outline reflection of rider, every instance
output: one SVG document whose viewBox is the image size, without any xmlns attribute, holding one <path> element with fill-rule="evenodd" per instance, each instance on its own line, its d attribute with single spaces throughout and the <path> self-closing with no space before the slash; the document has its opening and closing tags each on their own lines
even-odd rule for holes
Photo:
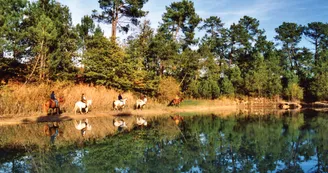
<svg viewBox="0 0 328 173">
<path fill-rule="evenodd" d="M 57 100 L 54 92 L 53 90 L 50 96 L 51 100 L 55 101 L 56 105 L 57 108 L 58 106 L 58 100 Z"/>
<path fill-rule="evenodd" d="M 86 106 L 84 107 L 87 108 L 87 101 L 85 96 L 84 93 L 82 93 L 81 100 L 84 104 L 85 103 Z"/>
</svg>

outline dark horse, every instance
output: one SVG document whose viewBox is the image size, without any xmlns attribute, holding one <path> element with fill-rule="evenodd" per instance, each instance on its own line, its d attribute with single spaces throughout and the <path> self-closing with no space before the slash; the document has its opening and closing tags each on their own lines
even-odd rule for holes
<svg viewBox="0 0 328 173">
<path fill-rule="evenodd" d="M 60 97 L 58 101 L 58 108 L 56 105 L 55 101 L 51 99 L 47 100 L 44 104 L 43 106 L 44 112 L 46 112 L 48 114 L 49 109 L 53 109 L 52 110 L 51 114 L 53 114 L 54 110 L 56 110 L 56 114 L 59 115 L 60 113 L 60 103 L 63 103 L 64 102 L 64 98 L 62 97 Z"/>
<path fill-rule="evenodd" d="M 183 100 L 183 98 L 176 98 L 172 100 L 168 105 L 169 106 L 179 106 L 180 104 Z"/>
</svg>

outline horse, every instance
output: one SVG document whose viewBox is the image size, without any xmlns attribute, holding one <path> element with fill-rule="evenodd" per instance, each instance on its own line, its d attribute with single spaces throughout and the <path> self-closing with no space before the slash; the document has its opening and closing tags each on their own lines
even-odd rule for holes
<svg viewBox="0 0 328 173">
<path fill-rule="evenodd" d="M 141 111 L 147 102 L 147 98 L 145 96 L 144 99 L 137 99 L 136 102 L 135 109 L 141 109 Z"/>
<path fill-rule="evenodd" d="M 75 115 L 78 108 L 81 114 L 83 113 L 82 110 L 83 109 L 85 109 L 85 112 L 88 113 L 88 110 L 92 104 L 92 100 L 87 100 L 87 103 L 86 104 L 81 101 L 76 102 L 75 105 L 74 109 Z"/>
<path fill-rule="evenodd" d="M 117 100 L 113 101 L 113 110 L 122 110 L 124 108 L 127 101 L 127 98 L 124 98 L 124 100 L 123 98 L 121 102 L 121 100 Z"/>
<path fill-rule="evenodd" d="M 54 109 L 56 109 L 56 114 L 59 115 L 60 113 L 60 104 L 64 102 L 64 98 L 62 97 L 60 97 L 58 101 L 58 106 L 56 106 L 56 104 L 54 100 L 50 99 L 45 102 L 43 106 L 44 113 L 45 111 L 48 114 L 49 109 L 53 109 L 52 110 L 51 114 L 53 114 Z"/>
<path fill-rule="evenodd" d="M 169 106 L 179 106 L 180 104 L 183 100 L 183 98 L 176 98 L 172 100 L 168 105 Z"/>
</svg>

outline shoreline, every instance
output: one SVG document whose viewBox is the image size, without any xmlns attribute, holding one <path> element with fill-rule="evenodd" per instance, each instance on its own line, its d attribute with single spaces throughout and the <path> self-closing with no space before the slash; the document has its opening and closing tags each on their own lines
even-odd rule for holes
<svg viewBox="0 0 328 173">
<path fill-rule="evenodd" d="M 157 116 L 174 114 L 183 113 L 189 113 L 193 112 L 198 113 L 212 113 L 214 112 L 218 114 L 222 114 L 224 116 L 238 112 L 239 108 L 235 105 L 231 105 L 229 106 L 186 106 L 179 108 L 167 108 L 153 109 L 135 110 L 129 109 L 121 111 L 108 111 L 106 112 L 102 111 L 90 112 L 86 114 L 82 114 L 78 113 L 76 115 L 73 113 L 63 113 L 59 115 L 42 115 L 30 116 L 8 117 L 4 117 L 0 118 L 0 126 L 37 123 L 46 122 L 52 122 L 56 121 L 58 122 L 65 121 L 78 120 L 88 118 L 107 117 L 130 116 L 144 116 L 142 117 Z"/>
</svg>

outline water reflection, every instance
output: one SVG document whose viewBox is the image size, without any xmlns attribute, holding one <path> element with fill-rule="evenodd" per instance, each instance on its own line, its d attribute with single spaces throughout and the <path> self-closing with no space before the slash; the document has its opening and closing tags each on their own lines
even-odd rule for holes
<svg viewBox="0 0 328 173">
<path fill-rule="evenodd" d="M 59 136 L 60 132 L 59 134 L 59 126 L 57 122 L 55 122 L 51 125 L 48 124 L 44 125 L 44 131 L 45 135 L 50 137 L 50 142 L 53 146 L 54 145 L 56 137 Z"/>
<path fill-rule="evenodd" d="M 184 117 L 184 126 L 177 126 L 170 117 L 155 118 L 151 123 L 151 127 L 146 129 L 138 129 L 131 132 L 120 133 L 79 149 L 73 146 L 61 149 L 54 149 L 50 151 L 38 151 L 30 153 L 22 153 L 17 157 L 6 157 L 1 159 L 0 172 L 19 172 L 23 170 L 30 172 L 55 172 L 59 171 L 68 172 L 328 172 L 328 114 L 320 113 L 314 117 L 312 113 L 300 113 L 296 115 L 285 115 L 279 118 L 275 116 L 261 116 L 255 117 L 239 115 L 223 118 L 214 115 L 204 116 L 192 116 Z"/>
</svg>

